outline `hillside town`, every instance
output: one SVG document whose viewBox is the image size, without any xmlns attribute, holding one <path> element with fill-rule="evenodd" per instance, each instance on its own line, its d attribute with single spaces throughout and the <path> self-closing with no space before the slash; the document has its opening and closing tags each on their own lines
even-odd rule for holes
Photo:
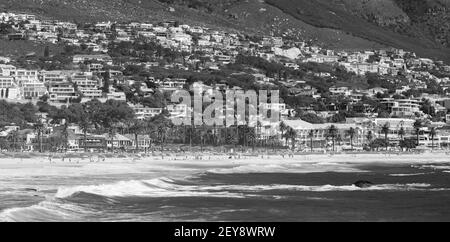
<svg viewBox="0 0 450 242">
<path fill-rule="evenodd" d="M 241 33 L 188 25 L 173 20 L 156 23 L 120 22 L 76 23 L 44 19 L 28 14 L 0 12 L 0 33 L 2 41 L 39 43 L 42 49 L 22 56 L 12 55 L 0 55 L 0 150 L 54 152 L 100 151 L 131 152 L 172 149 L 181 150 L 215 148 L 254 150 L 259 148 L 288 149 L 298 152 L 376 151 L 437 150 L 450 148 L 450 66 L 442 61 L 420 57 L 412 52 L 391 48 L 381 50 L 337 51 L 309 43 L 276 36 L 251 36 Z M 269 109 L 276 108 L 280 114 L 280 122 L 258 122 L 255 128 L 242 123 L 230 127 L 173 125 L 169 122 L 171 117 L 191 117 L 192 107 L 171 100 L 171 94 L 179 90 L 189 90 L 192 94 L 197 93 L 210 103 L 213 91 L 225 92 L 229 90 L 279 90 L 281 101 L 270 105 Z"/>
</svg>

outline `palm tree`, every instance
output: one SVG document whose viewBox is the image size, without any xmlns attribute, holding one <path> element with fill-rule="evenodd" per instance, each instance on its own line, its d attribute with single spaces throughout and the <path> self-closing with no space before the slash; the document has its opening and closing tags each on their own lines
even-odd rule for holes
<svg viewBox="0 0 450 242">
<path fill-rule="evenodd" d="M 83 133 L 84 151 L 87 152 L 87 134 L 89 130 L 90 126 L 90 123 L 87 117 L 83 116 L 79 122 L 79 126 Z"/>
<path fill-rule="evenodd" d="M 284 121 L 280 122 L 279 127 L 281 133 L 281 137 L 285 137 L 284 134 L 286 130 L 287 132 L 288 126 L 283 122 Z M 287 144 L 287 140 L 286 138 L 286 142 Z"/>
<path fill-rule="evenodd" d="M 332 138 L 333 152 L 335 151 L 335 143 L 338 131 L 336 127 L 337 126 L 332 125 L 328 128 L 327 132 L 327 136 Z"/>
<path fill-rule="evenodd" d="M 373 139 L 374 138 L 373 133 L 372 131 L 368 131 L 367 136 L 366 134 L 366 138 L 369 142 L 370 143 Z"/>
<path fill-rule="evenodd" d="M 39 151 L 41 153 L 43 152 L 42 145 L 42 138 L 44 129 L 44 125 L 42 121 L 42 119 L 38 119 L 38 121 L 33 125 L 34 129 L 37 133 L 38 137 Z"/>
<path fill-rule="evenodd" d="M 297 136 L 297 132 L 292 128 L 290 126 L 287 130 L 285 135 L 287 139 L 291 139 L 292 146 L 292 150 L 294 150 L 295 146 L 295 141 Z"/>
<path fill-rule="evenodd" d="M 259 119 L 257 122 L 257 126 L 256 124 L 257 128 L 256 136 L 255 138 L 260 141 L 261 141 L 262 124 Z"/>
<path fill-rule="evenodd" d="M 69 134 L 68 129 L 68 122 L 66 121 L 63 126 L 62 135 L 63 133 L 64 141 L 64 149 L 67 153 L 68 145 Z"/>
<path fill-rule="evenodd" d="M 256 151 L 255 150 L 256 137 L 256 133 L 255 128 L 249 128 L 247 133 L 247 137 L 248 143 L 249 141 L 252 146 L 252 152 Z"/>
<path fill-rule="evenodd" d="M 12 141 L 13 145 L 12 146 L 12 150 L 15 151 L 17 150 L 17 144 L 19 137 L 19 132 L 16 130 L 11 131 L 8 135 L 8 138 Z"/>
<path fill-rule="evenodd" d="M 145 124 L 140 120 L 134 120 L 131 125 L 130 128 L 130 130 L 134 135 L 135 140 L 135 144 L 136 152 L 140 151 L 139 150 L 139 143 L 138 136 L 143 132 L 145 128 Z"/>
<path fill-rule="evenodd" d="M 312 153 L 313 151 L 313 143 L 314 133 L 315 135 L 314 130 L 310 130 L 308 133 L 308 138 L 310 138 L 310 147 Z"/>
<path fill-rule="evenodd" d="M 150 139 L 149 149 L 152 149 L 153 150 L 152 144 L 154 139 L 156 135 L 156 128 L 152 122 L 151 121 L 147 123 L 145 124 L 147 124 L 145 128 L 145 132 L 149 135 Z"/>
<path fill-rule="evenodd" d="M 390 131 L 389 123 L 385 123 L 382 128 L 381 131 L 385 136 L 385 139 L 386 151 L 388 150 L 388 146 L 389 144 L 388 139 L 388 135 Z"/>
<path fill-rule="evenodd" d="M 116 135 L 117 131 L 115 125 L 111 125 L 108 129 L 108 137 L 110 138 L 111 144 L 111 152 L 115 153 L 114 152 L 114 138 Z"/>
<path fill-rule="evenodd" d="M 163 124 L 159 126 L 158 125 L 157 132 L 161 147 L 161 152 L 165 151 L 164 150 L 164 144 L 166 137 L 166 132 L 167 132 L 166 128 L 164 124 Z"/>
<path fill-rule="evenodd" d="M 356 130 L 352 127 L 350 129 L 346 131 L 346 135 L 350 138 L 351 149 L 353 152 L 353 140 L 356 134 Z"/>
<path fill-rule="evenodd" d="M 405 137 L 406 132 L 404 128 L 405 127 L 401 127 L 398 132 L 398 134 L 401 140 L 404 140 L 404 135 Z"/>
<path fill-rule="evenodd" d="M 206 127 L 204 123 L 201 125 L 201 129 L 199 134 L 200 134 L 201 150 L 201 152 L 203 152 L 205 140 L 205 135 L 206 137 L 207 133 L 205 129 Z"/>
<path fill-rule="evenodd" d="M 416 120 L 413 125 L 416 133 L 417 139 L 417 147 L 419 144 L 420 139 L 419 141 L 419 139 L 420 131 L 423 126 L 423 124 L 421 120 Z"/>
<path fill-rule="evenodd" d="M 400 147 L 401 147 L 401 142 L 404 141 L 404 136 L 405 136 L 406 132 L 405 130 L 404 127 L 402 127 L 398 130 L 398 135 L 400 137 L 400 142 L 399 142 Z M 401 148 L 403 150 L 403 148 Z"/>
<path fill-rule="evenodd" d="M 368 141 L 368 142 L 369 147 L 373 139 L 373 132 L 372 131 L 368 131 L 367 136 L 366 134 L 366 138 Z"/>
<path fill-rule="evenodd" d="M 434 139 L 437 133 L 436 129 L 437 128 L 433 127 L 430 129 L 430 133 L 429 135 L 431 136 L 432 142 L 432 148 L 434 151 Z"/>
</svg>

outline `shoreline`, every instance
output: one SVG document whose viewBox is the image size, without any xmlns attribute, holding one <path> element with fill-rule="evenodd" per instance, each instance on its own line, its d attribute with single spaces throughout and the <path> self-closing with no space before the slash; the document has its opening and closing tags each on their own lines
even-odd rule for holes
<svg viewBox="0 0 450 242">
<path fill-rule="evenodd" d="M 255 171 L 260 172 L 265 171 L 272 173 L 279 170 L 284 172 L 301 173 L 325 171 L 337 171 L 375 164 L 388 165 L 413 165 L 417 164 L 446 163 L 450 162 L 450 154 L 446 152 L 414 153 L 389 153 L 380 152 L 376 153 L 351 153 L 329 154 L 292 154 L 260 154 L 256 155 L 246 154 L 229 154 L 201 153 L 184 154 L 168 153 L 163 155 L 159 154 L 148 154 L 147 156 L 140 154 L 69 153 L 65 154 L 59 153 L 0 153 L 0 179 L 7 177 L 54 176 L 62 177 L 125 174 L 135 174 L 156 173 L 168 175 L 175 175 L 182 174 L 186 175 L 205 172 L 213 170 L 223 170 L 230 169 Z"/>
</svg>

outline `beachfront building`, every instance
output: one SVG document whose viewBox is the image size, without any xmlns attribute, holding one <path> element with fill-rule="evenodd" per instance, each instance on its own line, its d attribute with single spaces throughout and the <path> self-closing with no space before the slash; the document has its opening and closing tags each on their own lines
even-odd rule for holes
<svg viewBox="0 0 450 242">
<path fill-rule="evenodd" d="M 335 136 L 335 149 L 343 149 L 351 146 L 350 138 L 346 136 L 346 132 L 352 128 L 356 131 L 352 141 L 353 141 L 354 148 L 358 147 L 362 147 L 365 141 L 364 138 L 364 129 L 355 124 L 351 123 L 344 123 L 346 124 L 336 123 L 313 124 L 302 120 L 285 120 L 284 123 L 295 130 L 297 134 L 296 143 L 301 149 L 311 149 L 311 142 L 312 144 L 312 148 L 316 150 L 319 149 L 332 149 L 332 139 L 329 134 L 329 130 L 331 126 L 335 127 L 337 132 Z"/>
<path fill-rule="evenodd" d="M 425 147 L 431 149 L 449 149 L 450 147 L 450 127 L 446 126 L 442 127 L 435 128 L 435 132 L 434 138 L 431 134 L 431 129 L 430 127 L 426 127 L 421 130 L 419 137 L 419 146 L 421 147 Z"/>
<path fill-rule="evenodd" d="M 373 139 L 378 139 L 376 138 L 384 139 L 385 135 L 383 132 L 383 126 L 387 125 L 389 127 L 389 131 L 387 135 L 390 144 L 398 145 L 401 139 L 406 138 L 410 138 L 415 136 L 415 129 L 414 127 L 415 119 L 397 118 L 373 118 L 375 119 L 360 117 L 355 118 L 347 118 L 345 123 L 353 124 L 357 125 L 363 131 L 364 135 L 364 139 L 367 143 L 367 136 L 369 131 L 372 132 Z M 405 132 L 402 134 L 401 129 Z"/>
<path fill-rule="evenodd" d="M 105 137 L 106 141 L 106 147 L 111 150 L 122 150 L 124 151 L 132 148 L 133 146 L 133 140 L 123 135 L 119 134 L 114 134 L 114 136 L 107 134 L 102 135 Z"/>
<path fill-rule="evenodd" d="M 94 152 L 101 152 L 105 151 L 106 145 L 106 136 L 104 135 L 98 135 L 88 134 L 85 139 L 84 135 L 80 134 L 79 136 L 78 134 L 78 150 L 81 150 L 86 149 L 87 151 Z"/>
<path fill-rule="evenodd" d="M 147 150 L 151 148 L 152 146 L 152 140 L 150 136 L 148 135 L 143 135 L 139 134 L 137 137 L 137 139 L 139 150 Z M 131 140 L 131 145 L 128 147 L 126 148 L 131 149 L 136 149 L 136 138 L 134 134 L 124 134 L 124 136 L 130 140 Z"/>
</svg>

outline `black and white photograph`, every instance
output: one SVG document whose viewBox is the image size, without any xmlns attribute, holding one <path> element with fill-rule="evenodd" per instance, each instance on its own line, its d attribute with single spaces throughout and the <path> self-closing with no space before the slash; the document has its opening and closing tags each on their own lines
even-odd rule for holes
<svg viewBox="0 0 450 242">
<path fill-rule="evenodd" d="M 450 222 L 450 0 L 76 0 L 0 0 L 0 222 L 137 222 L 178 223 L 167 236 L 181 239 L 185 238 L 258 237 L 273 238 L 283 233 L 281 222 Z M 195 223 L 229 223 L 213 229 L 195 225 Z"/>
</svg>

